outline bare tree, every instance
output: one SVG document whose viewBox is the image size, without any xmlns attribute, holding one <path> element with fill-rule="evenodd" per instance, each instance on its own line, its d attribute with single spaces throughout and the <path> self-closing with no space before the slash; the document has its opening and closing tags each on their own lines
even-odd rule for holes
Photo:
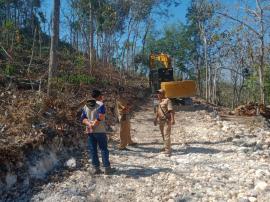
<svg viewBox="0 0 270 202">
<path fill-rule="evenodd" d="M 268 27 L 267 26 L 267 20 L 269 16 L 266 15 L 267 11 L 269 12 L 270 5 L 269 1 L 261 0 L 256 0 L 256 8 L 252 9 L 246 4 L 244 11 L 249 18 L 251 18 L 250 22 L 246 20 L 245 21 L 232 16 L 230 14 L 221 12 L 217 12 L 218 14 L 234 21 L 247 28 L 251 33 L 255 34 L 255 35 L 259 41 L 258 56 L 258 64 L 259 62 L 258 69 L 258 73 L 260 89 L 260 102 L 265 105 L 265 86 L 264 82 L 265 72 L 265 68 L 266 64 L 265 59 L 265 53 L 266 47 L 265 43 L 267 32 Z M 254 67 L 257 64 L 253 64 Z M 255 63 L 257 62 L 256 60 Z"/>
<path fill-rule="evenodd" d="M 89 12 L 90 10 L 89 17 L 89 24 L 90 22 L 89 26 L 90 28 L 89 45 L 89 59 L 90 69 L 90 73 L 91 73 L 93 68 L 94 62 L 94 22 L 93 11 L 93 7 L 91 1 L 89 1 L 89 7 L 90 5 Z"/>
<path fill-rule="evenodd" d="M 53 17 L 53 22 L 51 40 L 51 44 L 50 53 L 49 64 L 48 83 L 47 95 L 50 96 L 51 96 L 51 89 L 53 74 L 57 66 L 57 53 L 59 38 L 59 29 L 60 11 L 60 0 L 54 0 Z"/>
</svg>

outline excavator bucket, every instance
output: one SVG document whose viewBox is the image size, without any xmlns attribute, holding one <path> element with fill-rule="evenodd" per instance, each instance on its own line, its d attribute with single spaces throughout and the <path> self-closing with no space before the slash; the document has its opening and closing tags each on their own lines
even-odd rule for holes
<svg viewBox="0 0 270 202">
<path fill-rule="evenodd" d="M 196 82 L 191 80 L 184 80 L 186 81 L 181 81 L 163 82 L 161 84 L 161 90 L 162 88 L 165 92 L 167 98 L 183 98 L 194 97 L 196 94 Z"/>
</svg>

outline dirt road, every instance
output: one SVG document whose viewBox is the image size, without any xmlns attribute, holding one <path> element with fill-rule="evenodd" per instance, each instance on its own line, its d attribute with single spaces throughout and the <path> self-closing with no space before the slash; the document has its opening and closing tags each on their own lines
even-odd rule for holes
<svg viewBox="0 0 270 202">
<path fill-rule="evenodd" d="M 270 153 L 268 141 L 270 134 L 268 130 L 253 126 L 247 126 L 236 121 L 222 121 L 214 112 L 208 112 L 206 108 L 200 105 L 185 107 L 176 112 L 176 124 L 173 128 L 172 143 L 173 152 L 170 158 L 159 152 L 163 145 L 161 136 L 157 127 L 153 127 L 153 115 L 151 103 L 140 109 L 132 120 L 132 135 L 134 140 L 140 144 L 136 147 L 129 147 L 130 151 L 119 151 L 116 144 L 110 144 L 110 156 L 112 164 L 118 170 L 114 176 L 93 176 L 89 173 L 88 164 L 74 170 L 70 176 L 60 181 L 47 183 L 28 200 L 35 201 L 128 201 L 252 201 L 270 201 L 270 170 L 269 157 Z"/>
</svg>

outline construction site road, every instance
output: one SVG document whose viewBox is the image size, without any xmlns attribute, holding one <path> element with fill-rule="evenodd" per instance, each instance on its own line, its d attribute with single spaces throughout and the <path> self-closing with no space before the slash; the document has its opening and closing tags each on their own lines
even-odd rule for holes
<svg viewBox="0 0 270 202">
<path fill-rule="evenodd" d="M 172 130 L 172 154 L 169 158 L 162 153 L 163 143 L 158 127 L 153 125 L 154 114 L 150 101 L 138 111 L 132 119 L 132 138 L 139 144 L 135 147 L 128 147 L 128 151 L 117 151 L 117 144 L 110 143 L 110 157 L 112 165 L 117 169 L 116 173 L 108 176 L 104 175 L 93 176 L 90 172 L 90 164 L 87 160 L 82 167 L 73 170 L 71 174 L 57 181 L 47 183 L 41 186 L 40 190 L 27 199 L 31 201 L 119 201 L 197 201 L 269 201 L 270 197 L 270 133 L 268 129 L 248 120 L 240 122 L 236 118 L 223 120 L 217 113 L 204 105 L 198 104 L 177 108 L 175 116 L 177 121 Z M 75 163 L 84 157 L 74 156 Z"/>
</svg>

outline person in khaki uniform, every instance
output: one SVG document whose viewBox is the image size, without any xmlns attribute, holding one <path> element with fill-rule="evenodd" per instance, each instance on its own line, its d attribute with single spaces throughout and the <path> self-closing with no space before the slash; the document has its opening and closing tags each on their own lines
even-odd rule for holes
<svg viewBox="0 0 270 202">
<path fill-rule="evenodd" d="M 158 95 L 159 103 L 157 110 L 156 117 L 154 123 L 156 126 L 159 121 L 159 125 L 160 129 L 164 142 L 164 149 L 161 150 L 165 152 L 165 154 L 166 154 L 170 156 L 171 154 L 171 141 L 170 137 L 171 135 L 171 131 L 172 125 L 176 124 L 175 123 L 173 107 L 170 99 L 166 98 L 165 95 L 165 91 L 162 89 L 161 89 L 157 91 Z"/>
<path fill-rule="evenodd" d="M 129 102 L 128 102 L 124 92 L 124 88 L 120 88 L 119 91 L 119 97 L 117 101 L 117 109 L 119 117 L 120 125 L 120 142 L 119 149 L 122 150 L 129 150 L 125 147 L 128 146 L 134 146 L 138 144 L 134 142 L 131 139 L 130 128 L 131 130 L 130 121 L 130 106 Z"/>
</svg>

